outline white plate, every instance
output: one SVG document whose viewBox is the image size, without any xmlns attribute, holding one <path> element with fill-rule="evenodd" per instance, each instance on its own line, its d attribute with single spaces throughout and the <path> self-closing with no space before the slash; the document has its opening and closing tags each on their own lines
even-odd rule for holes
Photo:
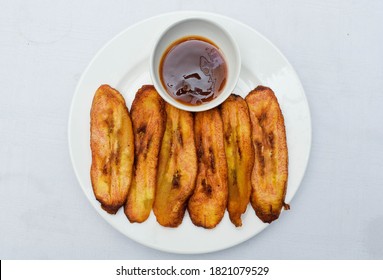
<svg viewBox="0 0 383 280">
<path fill-rule="evenodd" d="M 286 202 L 290 202 L 299 187 L 305 171 L 309 156 L 311 144 L 311 125 L 309 107 L 300 81 L 294 70 L 287 60 L 273 44 L 253 29 L 232 19 L 214 14 L 198 12 L 177 12 L 151 18 L 130 27 L 115 37 L 99 51 L 81 77 L 73 98 L 69 121 L 69 148 L 73 166 L 79 182 L 85 194 L 98 213 L 115 228 L 128 237 L 147 246 L 168 252 L 183 253 L 203 253 L 216 251 L 236 245 L 256 235 L 267 226 L 258 219 L 250 205 L 243 217 L 243 225 L 240 229 L 232 225 L 226 213 L 220 224 L 214 229 L 208 230 L 194 226 L 186 213 L 183 223 L 176 229 L 165 228 L 159 225 L 152 213 L 147 221 L 141 224 L 130 224 L 121 208 L 116 215 L 110 215 L 103 211 L 94 196 L 91 185 L 89 172 L 91 164 L 90 137 L 90 109 L 94 93 L 101 84 L 108 84 L 120 91 L 123 95 L 129 108 L 138 89 L 145 84 L 151 84 L 149 72 L 149 56 L 156 36 L 168 26 L 178 20 L 193 16 L 204 17 L 224 26 L 236 39 L 241 51 L 242 65 L 239 83 L 234 92 L 244 96 L 252 89 L 261 84 L 272 88 L 278 98 L 285 120 L 289 153 L 289 175 Z M 282 212 L 280 219 L 290 213 Z"/>
</svg>

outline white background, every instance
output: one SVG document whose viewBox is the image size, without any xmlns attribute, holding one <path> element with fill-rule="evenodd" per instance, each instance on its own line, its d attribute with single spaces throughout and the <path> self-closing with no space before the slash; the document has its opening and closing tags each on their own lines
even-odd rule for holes
<svg viewBox="0 0 383 280">
<path fill-rule="evenodd" d="M 0 259 L 330 259 L 383 259 L 383 113 L 383 3 L 379 1 L 263 1 L 227 0 L 107 1 L 0 1 L 0 236 Z M 152 16 L 176 10 L 198 10 L 219 13 L 243 22 L 269 38 L 284 54 L 296 70 L 304 86 L 312 114 L 313 138 L 311 155 L 305 178 L 291 205 L 291 211 L 283 213 L 279 220 L 257 236 L 237 246 L 219 252 L 201 255 L 179 255 L 160 252 L 138 244 L 119 233 L 101 218 L 86 199 L 74 175 L 69 156 L 67 138 L 67 126 L 70 104 L 77 83 L 86 66 L 99 49 L 114 36 L 131 25 Z"/>
</svg>

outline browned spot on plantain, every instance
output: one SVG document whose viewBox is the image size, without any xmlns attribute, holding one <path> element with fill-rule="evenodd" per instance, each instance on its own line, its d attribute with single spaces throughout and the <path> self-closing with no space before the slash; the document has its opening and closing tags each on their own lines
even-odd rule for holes
<svg viewBox="0 0 383 280">
<path fill-rule="evenodd" d="M 230 171 L 228 175 L 228 186 L 229 190 L 228 205 L 228 210 L 230 219 L 234 225 L 238 226 L 242 225 L 241 215 L 245 212 L 249 203 L 251 191 L 251 175 L 254 159 L 254 149 L 251 140 L 251 123 L 247 105 L 244 99 L 239 96 L 231 95 L 221 106 L 221 112 L 223 121 L 223 125 L 225 133 L 225 149 L 228 167 Z"/>
<path fill-rule="evenodd" d="M 261 142 L 255 141 L 255 147 L 256 161 L 259 163 L 260 167 L 260 173 L 263 177 L 265 173 L 265 161 L 263 153 L 263 146 Z"/>
<path fill-rule="evenodd" d="M 251 203 L 257 215 L 263 222 L 270 223 L 279 217 L 282 208 L 286 205 L 284 202 L 286 192 L 288 172 L 288 155 L 284 119 L 277 100 L 272 90 L 266 87 L 261 86 L 250 92 L 246 99 L 249 109 L 252 125 L 252 137 L 256 154 L 251 180 L 252 184 L 252 188 Z"/>
<path fill-rule="evenodd" d="M 242 153 L 241 144 L 238 138 L 236 141 L 237 148 L 237 152 L 239 160 L 241 160 L 242 156 Z"/>
<path fill-rule="evenodd" d="M 180 110 L 166 103 L 166 127 L 161 146 L 158 170 L 158 180 L 154 205 L 153 209 L 156 216 L 157 220 L 161 225 L 169 227 L 176 227 L 182 223 L 188 199 L 194 190 L 197 170 L 197 156 L 194 138 L 194 121 L 192 113 Z"/>
<path fill-rule="evenodd" d="M 113 133 L 114 126 L 113 117 L 113 111 L 110 110 L 108 113 L 109 113 L 109 117 L 105 120 L 105 124 L 108 128 L 108 135 L 109 137 L 111 133 Z"/>
<path fill-rule="evenodd" d="M 177 170 L 175 174 L 173 175 L 172 184 L 172 188 L 179 188 L 180 186 L 180 178 L 181 176 L 178 170 Z"/>
<path fill-rule="evenodd" d="M 271 150 L 275 149 L 274 148 L 274 136 L 273 132 L 270 132 L 268 135 L 268 140 Z"/>
<path fill-rule="evenodd" d="M 145 151 L 148 151 L 150 148 L 151 142 L 152 144 L 153 137 L 154 136 L 150 135 L 147 140 L 146 143 Z"/>
<path fill-rule="evenodd" d="M 183 138 L 180 128 L 181 127 L 177 127 L 176 133 L 176 137 L 178 141 L 178 142 L 182 147 L 183 145 Z"/>
<path fill-rule="evenodd" d="M 164 109 L 164 102 L 152 85 L 145 85 L 137 92 L 131 108 L 131 113 L 133 126 L 135 133 L 135 156 L 133 178 L 127 201 L 125 207 L 125 213 L 130 222 L 137 222 L 141 223 L 147 219 L 152 209 L 157 181 L 157 173 L 158 157 L 161 143 L 165 128 L 166 116 Z"/>
<path fill-rule="evenodd" d="M 139 134 L 141 133 L 144 134 L 146 133 L 146 124 L 144 124 L 142 125 L 138 128 L 136 133 Z"/>
<path fill-rule="evenodd" d="M 232 128 L 230 124 L 226 124 L 227 127 L 224 128 L 224 132 L 225 138 L 226 143 L 230 143 L 231 141 L 232 132 Z M 222 110 L 221 111 L 222 113 Z"/>
<path fill-rule="evenodd" d="M 198 143 L 197 150 L 197 154 L 198 162 L 201 162 L 204 154 L 203 152 L 202 141 L 201 139 Z"/>
<path fill-rule="evenodd" d="M 91 140 L 90 138 L 92 155 L 91 180 L 93 189 L 96 199 L 100 202 L 103 209 L 109 213 L 115 214 L 120 207 L 125 203 L 131 183 L 134 157 L 134 139 L 131 120 L 124 99 L 120 93 L 116 90 L 107 85 L 102 85 L 97 89 L 92 103 L 91 114 Z"/>
<path fill-rule="evenodd" d="M 262 112 L 259 117 L 258 120 L 261 126 L 263 125 L 266 119 L 266 112 Z"/>
<path fill-rule="evenodd" d="M 215 159 L 213 151 L 213 148 L 211 147 L 209 147 L 209 151 L 210 165 L 212 172 L 214 173 L 216 172 L 215 163 Z"/>
<path fill-rule="evenodd" d="M 227 166 L 224 145 L 224 136 L 222 120 L 218 108 L 207 111 L 195 113 L 195 123 L 194 128 L 196 143 L 198 154 L 198 171 L 195 190 L 188 203 L 188 210 L 192 221 L 195 225 L 207 228 L 214 228 L 222 219 L 226 208 L 228 195 L 227 182 Z"/>
<path fill-rule="evenodd" d="M 109 173 L 108 169 L 109 171 L 109 168 L 107 164 L 106 163 L 103 167 L 102 172 L 104 175 L 108 175 Z"/>
<path fill-rule="evenodd" d="M 212 196 L 212 194 L 213 190 L 211 185 L 206 183 L 206 181 L 204 178 L 202 181 L 202 188 L 203 192 L 207 195 L 207 197 L 211 198 Z"/>
</svg>

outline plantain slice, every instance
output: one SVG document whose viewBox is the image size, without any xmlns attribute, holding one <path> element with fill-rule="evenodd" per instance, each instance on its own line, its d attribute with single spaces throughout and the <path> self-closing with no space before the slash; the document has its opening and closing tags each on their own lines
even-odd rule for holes
<svg viewBox="0 0 383 280">
<path fill-rule="evenodd" d="M 135 162 L 133 172 L 133 178 L 127 201 L 125 207 L 125 213 L 130 222 L 137 222 L 141 223 L 147 219 L 152 209 L 155 193 L 157 172 L 158 158 L 161 143 L 165 128 L 166 114 L 164 107 L 164 102 L 152 85 L 145 85 L 137 92 L 131 108 L 131 113 L 135 142 Z"/>
<path fill-rule="evenodd" d="M 251 125 L 248 107 L 244 99 L 237 95 L 232 94 L 221 106 L 221 112 L 223 121 L 225 150 L 226 154 L 228 169 L 228 188 L 229 192 L 228 199 L 228 210 L 230 219 L 235 226 L 242 226 L 241 216 L 246 210 L 250 200 L 251 190 L 251 176 L 254 160 L 254 150 L 251 139 Z"/>
<path fill-rule="evenodd" d="M 198 166 L 198 170 L 195 190 L 188 203 L 188 210 L 192 221 L 196 226 L 200 226 L 206 228 L 213 228 L 222 220 L 227 204 L 228 191 L 227 180 L 227 164 L 226 160 L 223 136 L 223 124 L 219 109 L 215 108 L 210 110 L 196 113 L 194 127 L 197 152 Z"/>
<path fill-rule="evenodd" d="M 160 151 L 159 161 L 157 186 L 153 210 L 159 224 L 168 227 L 176 227 L 181 224 L 186 210 L 187 201 L 194 191 L 197 171 L 197 159 L 194 138 L 193 113 L 180 110 L 166 103 L 165 107 L 167 115 L 166 127 Z"/>
<path fill-rule="evenodd" d="M 252 139 L 255 151 L 255 160 L 251 178 L 252 188 L 251 203 L 257 215 L 263 222 L 270 223 L 278 218 L 283 206 L 288 209 L 288 205 L 284 203 L 286 192 L 288 172 L 288 155 L 284 119 L 276 97 L 271 89 L 263 86 L 259 86 L 249 93 L 246 99 L 249 109 L 252 126 Z"/>
<path fill-rule="evenodd" d="M 91 112 L 91 120 L 90 124 L 91 128 L 91 136 L 90 140 L 91 144 L 92 157 L 91 172 L 90 171 L 92 186 L 96 199 L 101 203 L 101 207 L 110 214 L 115 214 L 118 210 L 126 201 L 129 188 L 131 184 L 133 163 L 134 161 L 134 140 L 132 128 L 132 123 L 124 99 L 120 93 L 116 90 L 107 85 L 102 85 L 97 89 L 92 103 Z"/>
</svg>

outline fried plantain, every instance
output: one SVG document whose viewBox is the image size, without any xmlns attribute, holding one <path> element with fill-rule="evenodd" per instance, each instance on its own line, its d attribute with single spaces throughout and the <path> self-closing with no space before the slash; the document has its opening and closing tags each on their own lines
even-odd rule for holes
<svg viewBox="0 0 383 280">
<path fill-rule="evenodd" d="M 90 124 L 91 128 L 91 140 L 92 162 L 90 175 L 93 189 L 96 199 L 100 202 L 103 209 L 111 214 L 115 214 L 121 206 L 125 203 L 132 178 L 132 171 L 134 159 L 134 139 L 131 120 L 124 99 L 120 93 L 116 90 L 107 85 L 102 85 L 97 89 L 92 103 L 91 112 L 91 120 Z"/>
<path fill-rule="evenodd" d="M 288 172 L 288 154 L 284 119 L 276 97 L 274 93 L 270 88 L 259 86 L 250 92 L 245 99 L 248 105 L 252 124 L 252 137 L 255 153 L 255 160 L 251 178 L 252 188 L 251 203 L 257 215 L 263 222 L 270 223 L 278 218 L 283 206 L 288 209 L 288 205 L 284 201 L 286 193 Z"/>
<path fill-rule="evenodd" d="M 232 94 L 221 106 L 221 111 L 224 130 L 224 139 L 228 170 L 228 188 L 229 192 L 228 201 L 228 210 L 230 219 L 235 226 L 242 226 L 241 216 L 246 210 L 250 200 L 251 188 L 251 176 L 254 160 L 254 150 L 251 139 L 251 125 L 248 107 L 244 99 L 237 95 Z"/>
<path fill-rule="evenodd" d="M 161 147 L 159 159 L 157 186 L 153 210 L 159 224 L 168 227 L 176 227 L 181 224 L 184 216 L 188 200 L 194 190 L 197 171 L 197 159 L 194 138 L 193 114 L 189 112 L 180 110 L 166 103 L 165 107 L 167 115 L 166 127 Z"/>
<path fill-rule="evenodd" d="M 166 114 L 164 107 L 164 102 L 152 85 L 145 85 L 137 92 L 131 108 L 131 113 L 135 142 L 135 161 L 133 171 L 133 178 L 127 201 L 125 207 L 125 213 L 130 222 L 137 222 L 141 223 L 147 219 L 152 209 L 155 195 L 158 160 L 159 151 L 165 128 Z"/>
<path fill-rule="evenodd" d="M 194 127 L 197 152 L 198 166 L 198 170 L 195 190 L 188 203 L 188 210 L 192 221 L 195 225 L 207 228 L 213 228 L 222 220 L 227 204 L 228 193 L 227 178 L 227 164 L 226 160 L 223 136 L 223 124 L 219 109 L 215 108 L 210 110 L 196 113 Z"/>
</svg>

